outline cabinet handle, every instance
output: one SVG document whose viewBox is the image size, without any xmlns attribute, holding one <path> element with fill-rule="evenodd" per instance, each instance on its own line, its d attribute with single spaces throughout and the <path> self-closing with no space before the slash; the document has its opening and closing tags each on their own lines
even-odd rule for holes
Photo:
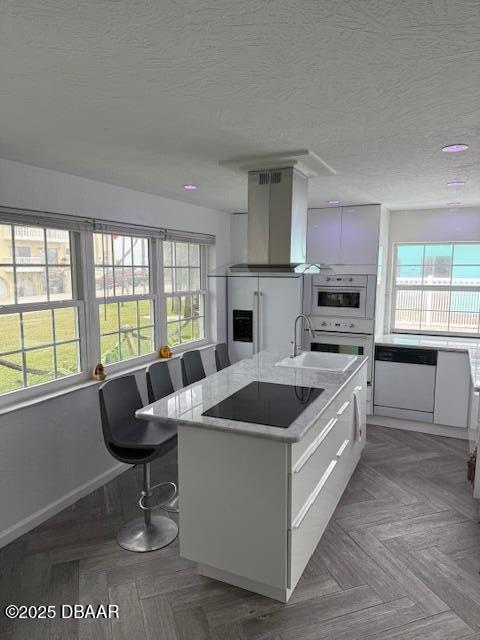
<svg viewBox="0 0 480 640">
<path fill-rule="evenodd" d="M 355 438 L 357 441 L 362 439 L 362 418 L 361 403 L 360 392 L 361 388 L 356 387 L 353 394 L 354 401 L 355 423 Z"/>
<path fill-rule="evenodd" d="M 337 412 L 338 417 L 339 416 L 343 414 L 350 404 L 350 401 L 346 401 Z"/>
<path fill-rule="evenodd" d="M 332 460 L 313 491 L 308 498 L 306 502 L 300 511 L 297 515 L 292 525 L 292 529 L 298 529 L 306 516 L 308 512 L 316 500 L 322 489 L 328 480 L 335 467 L 337 463 L 337 460 Z"/>
<path fill-rule="evenodd" d="M 259 308 L 258 297 L 258 291 L 253 292 L 253 352 L 254 354 L 258 352 L 258 312 Z"/>
<path fill-rule="evenodd" d="M 321 432 L 307 448 L 295 465 L 293 469 L 293 473 L 299 473 L 308 461 L 314 454 L 320 445 L 334 427 L 338 420 L 337 418 L 332 418 L 327 424 Z"/>
<path fill-rule="evenodd" d="M 335 457 L 340 458 L 343 453 L 348 445 L 349 443 L 349 439 L 345 440 L 338 450 Z"/>
</svg>

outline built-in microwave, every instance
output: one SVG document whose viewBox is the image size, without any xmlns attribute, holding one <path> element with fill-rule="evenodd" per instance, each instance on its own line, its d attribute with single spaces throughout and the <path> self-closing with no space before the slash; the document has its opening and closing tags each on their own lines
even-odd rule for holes
<svg viewBox="0 0 480 640">
<path fill-rule="evenodd" d="M 368 276 L 339 276 L 335 277 L 323 276 L 313 278 L 311 294 L 311 315 L 318 316 L 330 316 L 353 317 L 365 318 L 369 317 L 367 288 Z"/>
</svg>

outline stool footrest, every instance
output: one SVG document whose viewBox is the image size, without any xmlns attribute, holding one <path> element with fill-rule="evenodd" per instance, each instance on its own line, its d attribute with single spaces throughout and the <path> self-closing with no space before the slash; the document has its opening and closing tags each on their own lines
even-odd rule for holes
<svg viewBox="0 0 480 640">
<path fill-rule="evenodd" d="M 152 486 L 148 492 L 142 490 L 140 498 L 138 502 L 140 508 L 145 511 L 150 511 L 158 508 L 163 509 L 176 497 L 178 492 L 176 484 L 172 482 L 168 481 L 169 482 L 163 482 Z M 150 505 L 145 504 L 145 499 L 150 498 L 154 490 L 160 487 L 170 486 L 171 490 L 169 497 L 158 504 Z"/>
</svg>

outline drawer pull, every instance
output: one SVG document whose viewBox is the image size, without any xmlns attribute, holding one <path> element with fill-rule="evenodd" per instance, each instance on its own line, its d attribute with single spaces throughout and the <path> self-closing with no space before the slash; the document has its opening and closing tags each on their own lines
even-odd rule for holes
<svg viewBox="0 0 480 640">
<path fill-rule="evenodd" d="M 350 401 L 346 401 L 340 408 L 337 412 L 337 416 L 338 414 L 339 416 L 343 414 L 350 404 Z"/>
<path fill-rule="evenodd" d="M 325 471 L 317 485 L 296 517 L 292 525 L 292 529 L 298 529 L 306 516 L 308 512 L 316 500 L 322 489 L 328 480 L 331 474 L 337 463 L 337 460 L 332 460 Z"/>
<path fill-rule="evenodd" d="M 313 441 L 298 460 L 293 469 L 293 473 L 299 473 L 308 461 L 314 454 L 320 445 L 335 425 L 339 419 L 333 417 L 327 424 L 321 432 Z"/>
<path fill-rule="evenodd" d="M 349 439 L 345 440 L 338 450 L 336 454 L 337 459 L 338 458 L 342 455 L 349 443 Z"/>
</svg>

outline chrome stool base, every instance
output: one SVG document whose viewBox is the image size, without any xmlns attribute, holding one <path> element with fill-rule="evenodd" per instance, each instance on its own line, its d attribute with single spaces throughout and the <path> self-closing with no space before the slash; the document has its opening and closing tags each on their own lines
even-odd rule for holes
<svg viewBox="0 0 480 640">
<path fill-rule="evenodd" d="M 175 540 L 178 534 L 178 528 L 176 523 L 170 518 L 163 516 L 151 515 L 150 522 L 146 523 L 144 517 L 137 518 L 126 524 L 119 532 L 117 536 L 117 541 L 120 546 L 128 551 L 139 552 L 146 552 L 158 550 L 168 545 Z"/>
</svg>

